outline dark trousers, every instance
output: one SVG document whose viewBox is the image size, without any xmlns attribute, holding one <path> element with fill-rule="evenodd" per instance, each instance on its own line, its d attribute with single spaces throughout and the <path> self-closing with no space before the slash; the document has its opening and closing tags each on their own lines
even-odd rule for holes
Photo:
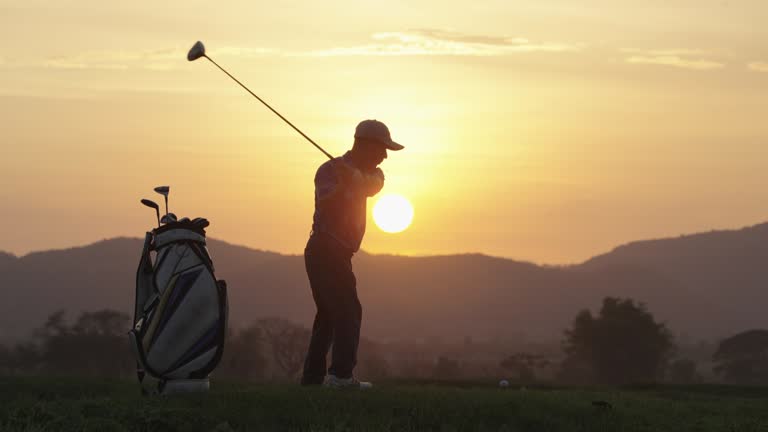
<svg viewBox="0 0 768 432">
<path fill-rule="evenodd" d="M 331 365 L 327 372 L 341 378 L 350 378 L 356 364 L 362 316 L 362 309 L 356 292 L 356 279 L 353 273 L 351 262 L 352 252 L 345 249 L 332 238 L 323 233 L 314 233 L 308 241 L 304 256 L 306 269 L 317 311 L 314 321 L 311 338 L 304 366 L 302 381 L 303 385 L 321 384 L 326 374 L 326 358 L 332 345 Z"/>
</svg>

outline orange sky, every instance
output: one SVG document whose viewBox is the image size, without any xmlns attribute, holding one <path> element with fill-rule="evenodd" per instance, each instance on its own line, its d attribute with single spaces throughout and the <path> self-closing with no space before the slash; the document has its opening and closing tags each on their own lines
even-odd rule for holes
<svg viewBox="0 0 768 432">
<path fill-rule="evenodd" d="M 404 1 L 252 2 L 137 2 L 114 4 L 94 1 L 26 2 L 0 4 L 0 116 L 3 128 L 0 146 L 1 249 L 20 254 L 35 250 L 73 246 L 116 236 L 140 236 L 151 224 L 154 216 L 137 202 L 159 184 L 171 184 L 171 210 L 180 216 L 204 216 L 213 221 L 208 235 L 237 244 L 288 253 L 301 253 L 311 223 L 313 174 L 325 157 L 209 63 L 187 63 L 185 53 L 198 38 L 205 42 L 211 56 L 333 154 L 342 154 L 350 145 L 355 124 L 364 118 L 382 119 L 405 148 L 382 164 L 388 180 L 383 193 L 400 193 L 412 201 L 416 214 L 412 227 L 400 234 L 386 234 L 371 223 L 362 248 L 375 253 L 430 254 L 476 252 L 546 263 L 577 262 L 631 240 L 754 224 L 767 219 L 768 141 L 768 2 L 752 0 L 611 1 L 529 0 L 472 2 Z"/>
</svg>

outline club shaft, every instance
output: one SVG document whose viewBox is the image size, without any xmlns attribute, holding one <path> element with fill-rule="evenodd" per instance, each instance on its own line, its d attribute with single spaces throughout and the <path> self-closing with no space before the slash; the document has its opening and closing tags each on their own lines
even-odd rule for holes
<svg viewBox="0 0 768 432">
<path fill-rule="evenodd" d="M 253 96 L 261 102 L 274 113 L 305 138 L 318 149 L 330 159 L 332 160 L 335 158 L 327 152 L 310 138 L 279 113 L 263 100 L 260 98 L 243 84 L 228 72 L 209 57 L 206 55 L 203 56 L 207 59 L 247 91 Z"/>
</svg>

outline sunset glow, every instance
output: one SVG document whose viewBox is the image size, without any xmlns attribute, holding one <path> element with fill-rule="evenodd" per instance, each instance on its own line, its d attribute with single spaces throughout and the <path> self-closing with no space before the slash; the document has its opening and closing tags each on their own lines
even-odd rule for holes
<svg viewBox="0 0 768 432">
<path fill-rule="evenodd" d="M 8 3 L 0 15 L 0 116 L 4 123 L 0 172 L 0 196 L 7 204 L 1 218 L 6 230 L 0 249 L 18 254 L 85 244 L 101 239 L 143 233 L 148 220 L 137 201 L 156 184 L 172 185 L 171 208 L 180 216 L 209 218 L 211 237 L 255 248 L 300 255 L 312 224 L 314 175 L 325 156 L 207 61 L 188 62 L 187 49 L 201 39 L 213 58 L 331 154 L 339 157 L 351 148 L 355 124 L 370 117 L 384 121 L 404 150 L 391 153 L 381 166 L 386 176 L 385 191 L 403 191 L 418 210 L 419 223 L 397 237 L 370 228 L 362 247 L 370 253 L 445 254 L 473 251 L 543 263 L 577 263 L 633 240 L 753 225 L 767 218 L 766 173 L 768 58 L 766 52 L 768 3 L 761 1 L 727 2 L 712 0 L 646 3 L 554 0 L 489 1 L 471 4 L 435 0 L 391 3 L 384 9 L 369 2 L 342 1 L 266 4 L 243 1 L 189 5 L 173 0 L 160 9 L 141 3 L 81 2 L 77 8 L 40 2 Z"/>
</svg>

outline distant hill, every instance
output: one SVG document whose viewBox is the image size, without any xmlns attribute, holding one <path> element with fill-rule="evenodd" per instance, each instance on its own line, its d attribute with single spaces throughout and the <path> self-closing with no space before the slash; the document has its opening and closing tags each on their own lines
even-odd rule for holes
<svg viewBox="0 0 768 432">
<path fill-rule="evenodd" d="M 598 307 L 603 296 L 630 297 L 644 302 L 657 317 L 666 321 L 673 331 L 695 340 L 719 338 L 749 328 L 768 327 L 768 264 L 768 223 L 733 231 L 717 231 L 679 237 L 629 243 L 578 265 L 559 267 L 544 266 L 475 254 L 423 257 L 359 254 L 353 259 L 364 313 L 363 334 L 376 339 L 461 338 L 468 335 L 476 339 L 500 338 L 557 341 L 580 309 Z M 66 308 L 72 316 L 81 311 L 108 307 L 132 313 L 135 275 L 142 239 L 116 238 L 77 248 L 32 253 L 20 258 L 0 253 L 0 340 L 26 336 L 55 309 Z M 209 239 L 209 248 L 214 258 L 218 277 L 229 281 L 232 325 L 241 325 L 262 316 L 277 315 L 309 326 L 314 311 L 302 257 L 256 250 Z"/>
<path fill-rule="evenodd" d="M 14 255 L 3 251 L 0 251 L 0 268 L 1 268 L 6 265 L 8 265 L 15 261 L 18 258 Z"/>
<path fill-rule="evenodd" d="M 655 303 L 669 316 L 680 315 L 679 322 L 692 333 L 729 333 L 735 330 L 766 326 L 768 319 L 768 244 L 768 224 L 762 224 L 737 230 L 725 230 L 681 236 L 677 238 L 636 242 L 616 248 L 610 253 L 593 258 L 580 266 L 593 272 L 616 271 L 621 269 L 625 272 L 653 272 L 679 288 L 675 290 L 659 290 Z M 679 312 L 688 310 L 691 314 Z"/>
</svg>

